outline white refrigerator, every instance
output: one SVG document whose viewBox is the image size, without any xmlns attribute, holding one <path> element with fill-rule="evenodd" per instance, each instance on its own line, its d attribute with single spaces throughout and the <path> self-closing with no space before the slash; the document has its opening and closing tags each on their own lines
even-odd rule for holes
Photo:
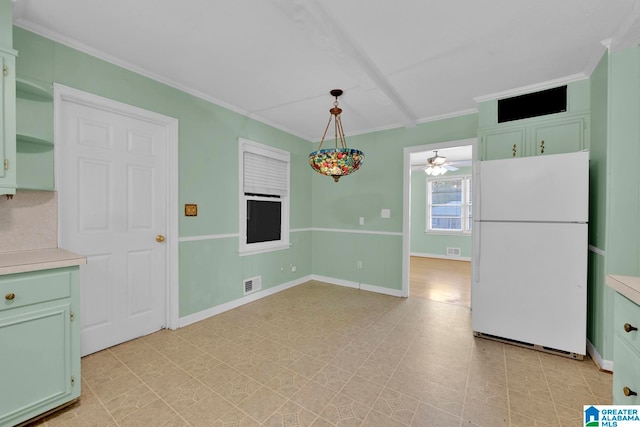
<svg viewBox="0 0 640 427">
<path fill-rule="evenodd" d="M 475 208 L 472 295 L 472 327 L 475 334 L 507 340 L 578 358 L 586 353 L 587 267 L 588 245 L 588 186 L 589 152 L 581 152 L 478 162 L 474 175 L 476 181 L 474 199 Z"/>
</svg>

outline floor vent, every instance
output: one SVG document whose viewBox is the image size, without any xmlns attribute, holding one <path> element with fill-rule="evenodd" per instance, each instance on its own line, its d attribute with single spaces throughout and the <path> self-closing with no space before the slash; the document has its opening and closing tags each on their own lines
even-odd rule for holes
<svg viewBox="0 0 640 427">
<path fill-rule="evenodd" d="M 458 248 L 447 247 L 447 256 L 460 256 L 461 254 L 461 250 L 462 249 Z"/>
<path fill-rule="evenodd" d="M 261 276 L 257 276 L 255 277 L 243 280 L 243 285 L 244 293 L 245 295 L 259 290 L 261 289 Z"/>
</svg>

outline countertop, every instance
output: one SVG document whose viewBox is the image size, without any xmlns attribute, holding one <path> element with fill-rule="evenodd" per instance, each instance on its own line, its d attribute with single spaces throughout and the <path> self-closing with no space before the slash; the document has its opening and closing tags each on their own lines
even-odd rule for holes
<svg viewBox="0 0 640 427">
<path fill-rule="evenodd" d="M 41 270 L 73 266 L 86 264 L 86 257 L 59 248 L 30 250 L 0 253 L 0 275 L 4 275 L 18 273 Z"/>
<path fill-rule="evenodd" d="M 637 304 L 640 305 L 640 277 L 616 275 L 607 275 L 606 280 L 606 285 L 612 288 Z"/>
</svg>

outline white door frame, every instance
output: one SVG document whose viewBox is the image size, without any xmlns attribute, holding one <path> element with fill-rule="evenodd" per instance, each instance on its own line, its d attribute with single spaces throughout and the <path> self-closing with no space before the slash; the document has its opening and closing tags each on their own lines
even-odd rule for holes
<svg viewBox="0 0 640 427">
<path fill-rule="evenodd" d="M 472 170 L 476 168 L 477 154 L 477 138 L 472 138 L 468 139 L 435 143 L 418 146 L 404 147 L 403 182 L 403 239 L 402 262 L 402 286 L 401 297 L 409 297 L 410 271 L 410 247 L 411 201 L 410 197 L 411 191 L 411 166 L 410 162 L 411 154 L 415 153 L 469 145 L 472 145 Z M 472 235 L 476 231 L 472 229 Z"/>
<path fill-rule="evenodd" d="M 171 329 L 179 328 L 179 286 L 178 263 L 178 166 L 178 144 L 179 140 L 178 127 L 178 119 L 167 116 L 106 98 L 62 85 L 54 83 L 54 147 L 55 175 L 56 182 L 60 182 L 60 171 L 56 165 L 60 165 L 61 146 L 58 142 L 61 138 L 61 109 L 63 101 L 70 102 L 123 115 L 165 127 L 167 131 L 167 148 L 166 165 L 168 194 L 165 208 L 167 213 L 166 248 L 165 270 L 166 276 L 165 327 Z M 62 211 L 59 205 L 58 210 L 58 230 L 60 230 L 60 215 Z"/>
</svg>

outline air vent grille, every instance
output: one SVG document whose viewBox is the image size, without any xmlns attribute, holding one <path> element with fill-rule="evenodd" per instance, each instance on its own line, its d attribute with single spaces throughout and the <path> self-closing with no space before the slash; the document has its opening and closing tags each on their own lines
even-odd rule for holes
<svg viewBox="0 0 640 427">
<path fill-rule="evenodd" d="M 243 291 L 245 295 L 255 292 L 261 289 L 261 276 L 256 276 L 256 277 L 245 279 L 243 282 Z"/>
<path fill-rule="evenodd" d="M 459 248 L 447 247 L 447 256 L 460 256 L 461 254 L 461 249 Z"/>
</svg>

